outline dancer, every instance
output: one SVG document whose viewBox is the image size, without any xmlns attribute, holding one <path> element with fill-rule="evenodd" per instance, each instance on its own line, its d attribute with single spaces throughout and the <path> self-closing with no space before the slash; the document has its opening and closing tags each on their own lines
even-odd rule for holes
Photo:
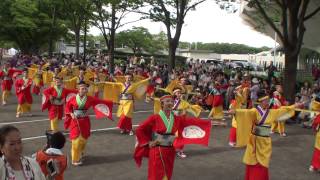
<svg viewBox="0 0 320 180">
<path fill-rule="evenodd" d="M 1 85 L 2 89 L 2 105 L 6 105 L 7 104 L 7 100 L 11 91 L 13 83 L 13 76 L 16 74 L 21 74 L 22 72 L 22 71 L 17 69 L 11 68 L 9 63 L 5 63 L 7 64 L 4 64 L 3 68 L 0 72 L 0 79 L 2 79 Z"/>
<path fill-rule="evenodd" d="M 297 104 L 290 106 L 283 106 L 278 109 L 269 109 L 270 98 L 263 89 L 258 94 L 259 99 L 258 100 L 259 104 L 256 108 L 248 109 L 241 109 L 235 110 L 236 114 L 237 128 L 237 142 L 238 146 L 247 146 L 244 156 L 243 161 L 246 165 L 246 169 L 245 180 L 268 180 L 269 176 L 268 169 L 272 151 L 272 147 L 271 143 L 270 132 L 271 124 L 276 121 L 282 121 L 286 120 L 294 115 L 295 108 L 301 106 L 301 104 Z"/>
<path fill-rule="evenodd" d="M 88 90 L 88 86 L 85 82 L 81 81 L 78 86 L 78 94 L 70 98 L 67 102 L 65 110 L 66 115 L 65 124 L 64 122 L 65 129 L 70 129 L 70 138 L 72 143 L 71 148 L 72 165 L 78 166 L 83 164 L 82 160 L 86 144 L 89 137 L 91 128 L 89 115 L 88 111 L 91 107 L 95 110 L 96 118 L 100 118 L 107 117 L 112 120 L 112 107 L 113 103 L 111 101 L 103 100 L 98 99 L 87 95 Z"/>
<path fill-rule="evenodd" d="M 137 142 L 134 157 L 137 164 L 140 168 L 143 157 L 148 157 L 148 180 L 163 180 L 165 179 L 170 180 L 172 176 L 176 150 L 175 149 L 176 147 L 180 147 L 186 144 L 197 144 L 208 145 L 210 135 L 211 125 L 210 121 L 202 120 L 195 118 L 188 118 L 185 116 L 175 116 L 172 110 L 174 103 L 172 96 L 167 94 L 162 96 L 160 99 L 162 110 L 157 114 L 152 115 L 146 120 L 140 124 L 136 131 Z"/>
<path fill-rule="evenodd" d="M 23 71 L 22 78 L 18 78 L 15 83 L 16 96 L 17 96 L 18 101 L 17 112 L 16 117 L 18 118 L 23 114 L 27 114 L 30 116 L 32 116 L 31 112 L 31 108 L 33 100 L 31 93 L 32 79 L 28 78 L 28 69 L 25 68 Z"/>
<path fill-rule="evenodd" d="M 76 94 L 78 90 L 73 90 L 67 89 L 63 87 L 63 79 L 57 76 L 55 77 L 54 78 L 54 86 L 48 88 L 43 91 L 43 96 L 42 111 L 46 109 L 48 109 L 49 115 L 50 125 L 50 129 L 56 131 L 58 130 L 58 123 L 61 119 L 62 121 L 63 113 L 63 108 L 67 98 L 69 94 Z"/>
</svg>

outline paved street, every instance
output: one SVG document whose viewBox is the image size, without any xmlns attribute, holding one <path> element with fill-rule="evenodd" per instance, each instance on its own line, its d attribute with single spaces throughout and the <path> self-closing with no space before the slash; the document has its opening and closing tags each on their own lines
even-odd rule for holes
<svg viewBox="0 0 320 180">
<path fill-rule="evenodd" d="M 134 136 L 121 135 L 115 128 L 117 123 L 117 119 L 114 115 L 116 121 L 104 120 L 97 120 L 92 116 L 92 129 L 97 131 L 93 133 L 88 142 L 87 149 L 87 156 L 82 167 L 70 167 L 65 174 L 65 179 L 70 180 L 85 180 L 89 179 L 94 180 L 106 179 L 119 180 L 135 180 L 146 179 L 147 175 L 147 161 L 144 160 L 142 168 L 138 169 L 135 165 L 132 157 L 134 148 L 135 140 Z M 215 179 L 224 180 L 242 180 L 244 176 L 245 166 L 241 161 L 245 149 L 234 149 L 229 147 L 227 143 L 228 138 L 229 126 L 227 128 L 221 127 L 213 127 L 209 147 L 193 146 L 187 146 L 185 150 L 188 156 L 186 159 L 176 159 L 173 178 L 177 180 L 196 180 L 194 179 L 209 180 Z M 277 135 L 273 135 L 273 151 L 270 170 L 271 180 L 319 180 L 320 174 L 313 174 L 308 172 L 309 163 L 311 159 L 314 141 L 314 137 L 311 130 L 304 129 L 297 125 L 287 125 L 288 137 L 282 138 Z M 47 112 L 41 112 L 40 107 L 40 97 L 34 97 L 35 103 L 33 106 L 33 117 L 24 117 L 19 119 L 15 118 L 16 106 L 16 100 L 15 96 L 11 96 L 8 106 L 0 106 L 0 125 L 7 123 L 13 123 L 21 130 L 23 138 L 31 138 L 24 141 L 24 154 L 30 155 L 45 145 L 45 138 L 41 138 L 44 134 L 45 130 L 49 128 L 49 122 L 47 118 Z M 133 124 L 137 124 L 151 114 L 153 105 L 139 102 L 136 104 Z M 67 142 L 64 152 L 70 155 L 70 142 Z M 62 122 L 60 126 L 62 130 Z"/>
</svg>

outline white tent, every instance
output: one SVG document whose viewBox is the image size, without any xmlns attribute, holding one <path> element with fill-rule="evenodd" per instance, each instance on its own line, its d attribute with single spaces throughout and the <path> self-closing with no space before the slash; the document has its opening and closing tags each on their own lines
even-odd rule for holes
<svg viewBox="0 0 320 180">
<path fill-rule="evenodd" d="M 13 56 L 16 54 L 17 54 L 18 51 L 16 49 L 12 48 L 11 47 L 8 51 L 8 55 Z"/>
</svg>

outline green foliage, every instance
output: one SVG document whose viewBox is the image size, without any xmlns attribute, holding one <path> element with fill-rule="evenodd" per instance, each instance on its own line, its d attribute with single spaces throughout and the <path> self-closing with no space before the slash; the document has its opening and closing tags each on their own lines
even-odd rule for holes
<svg viewBox="0 0 320 180">
<path fill-rule="evenodd" d="M 116 47 L 119 47 L 126 46 L 132 49 L 133 53 L 136 54 L 136 53 L 140 54 L 144 51 L 145 51 L 152 54 L 158 53 L 162 50 L 166 50 L 167 44 L 166 35 L 162 32 L 156 35 L 152 35 L 146 28 L 142 27 L 133 27 L 133 29 L 124 31 L 118 33 L 116 37 Z"/>
<path fill-rule="evenodd" d="M 191 43 L 185 42 L 180 42 L 179 44 L 181 49 L 188 49 L 190 48 L 194 50 L 194 49 L 201 50 L 207 50 L 212 51 L 219 54 L 255 54 L 264 51 L 270 50 L 270 48 L 266 47 L 256 48 L 241 44 L 237 44 L 233 43 L 234 44 L 224 43 L 204 43 L 200 42 L 189 44 Z"/>
<path fill-rule="evenodd" d="M 56 26 L 52 27 L 52 6 L 55 6 L 57 1 L 49 0 L 40 1 L 34 0 L 3 0 L 0 4 L 0 40 L 4 42 L 9 42 L 15 44 L 22 52 L 27 53 L 39 53 L 41 47 L 43 47 L 47 45 L 50 35 L 55 41 L 63 34 L 67 32 L 62 20 L 57 20 Z"/>
</svg>

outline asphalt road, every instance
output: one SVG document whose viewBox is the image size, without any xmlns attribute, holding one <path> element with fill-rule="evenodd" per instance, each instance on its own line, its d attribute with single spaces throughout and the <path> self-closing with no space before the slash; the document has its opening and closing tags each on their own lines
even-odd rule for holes
<svg viewBox="0 0 320 180">
<path fill-rule="evenodd" d="M 143 165 L 140 169 L 136 167 L 132 157 L 134 152 L 135 136 L 121 135 L 116 128 L 117 123 L 117 119 L 114 115 L 116 121 L 104 120 L 96 120 L 93 116 L 91 119 L 93 130 L 101 130 L 93 132 L 88 142 L 86 152 L 87 156 L 82 167 L 70 167 L 65 173 L 65 180 L 85 180 L 89 179 L 94 180 L 106 179 L 119 180 L 134 180 L 147 179 L 147 160 L 143 160 Z M 227 127 L 213 127 L 209 147 L 195 146 L 191 145 L 184 148 L 189 158 L 183 159 L 176 159 L 173 176 L 173 179 L 180 180 L 210 180 L 214 179 L 225 180 L 239 180 L 244 179 L 245 166 L 242 162 L 242 157 L 245 149 L 236 149 L 228 147 L 228 142 L 229 126 Z M 287 131 L 288 137 L 282 138 L 277 135 L 273 135 L 273 153 L 269 171 L 270 171 L 271 180 L 319 180 L 320 174 L 310 173 L 308 169 L 312 155 L 314 142 L 314 136 L 311 130 L 304 129 L 297 125 L 287 125 Z M 24 154 L 29 156 L 44 146 L 46 141 L 43 137 L 45 130 L 49 128 L 49 122 L 47 118 L 47 112 L 41 112 L 40 107 L 40 97 L 34 97 L 35 102 L 32 107 L 34 116 L 30 117 L 15 118 L 16 108 L 16 99 L 13 94 L 10 98 L 7 106 L 0 106 L 0 126 L 8 123 L 12 123 L 21 130 L 23 138 L 28 138 L 23 141 L 24 147 Z M 134 116 L 133 124 L 137 124 L 151 114 L 153 105 L 142 102 L 136 103 L 136 112 Z M 70 156 L 70 142 L 68 141 L 63 151 Z M 62 121 L 60 127 L 62 130 Z"/>
</svg>

